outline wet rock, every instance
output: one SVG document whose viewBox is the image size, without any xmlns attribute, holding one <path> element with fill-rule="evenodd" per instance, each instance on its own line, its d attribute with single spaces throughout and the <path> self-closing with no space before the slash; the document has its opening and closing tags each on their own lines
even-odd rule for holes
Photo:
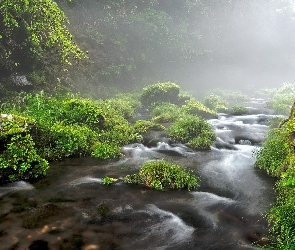
<svg viewBox="0 0 295 250">
<path fill-rule="evenodd" d="M 101 248 L 97 245 L 91 244 L 93 245 L 89 245 L 85 246 L 84 250 L 97 250 Z"/>
<path fill-rule="evenodd" d="M 30 215 L 25 217 L 22 222 L 22 227 L 29 229 L 41 227 L 43 225 L 47 222 L 47 219 L 51 217 L 59 214 L 62 213 L 62 209 L 57 206 L 53 204 L 47 204 L 43 206 L 35 209 Z"/>
<path fill-rule="evenodd" d="M 15 248 L 17 245 L 19 241 L 19 239 L 17 237 L 13 236 L 7 236 L 9 237 L 5 237 L 5 238 L 0 240 L 1 249 L 15 249 Z"/>
<path fill-rule="evenodd" d="M 29 250 L 47 250 L 49 249 L 48 244 L 48 242 L 41 240 L 35 240 L 37 241 L 33 241 L 33 243 L 29 246 Z"/>
<path fill-rule="evenodd" d="M 171 140 L 168 138 L 166 138 L 167 132 L 165 131 L 157 131 L 151 130 L 144 134 L 143 139 L 143 145 L 147 146 L 148 147 L 155 147 L 160 142 L 164 142 L 170 144 L 171 144 Z"/>
<path fill-rule="evenodd" d="M 215 147 L 219 149 L 226 149 L 233 150 L 237 150 L 237 147 L 234 145 L 230 143 L 224 141 L 219 138 L 218 137 L 214 143 L 213 142 L 213 147 Z"/>
<path fill-rule="evenodd" d="M 73 234 L 73 235 L 66 239 L 62 240 L 62 242 L 58 243 L 57 248 L 57 249 L 62 250 L 71 250 L 82 249 L 82 247 L 84 244 L 83 238 L 82 235 L 78 234 Z"/>
</svg>

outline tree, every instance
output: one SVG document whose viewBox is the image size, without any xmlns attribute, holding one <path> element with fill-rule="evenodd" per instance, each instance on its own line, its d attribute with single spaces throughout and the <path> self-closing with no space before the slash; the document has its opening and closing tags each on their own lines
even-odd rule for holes
<svg viewBox="0 0 295 250">
<path fill-rule="evenodd" d="M 2 0 L 0 7 L 0 71 L 10 73 L 14 71 L 17 66 L 21 71 L 29 68 L 33 64 L 48 64 L 60 62 L 71 65 L 75 59 L 80 59 L 86 56 L 84 53 L 72 40 L 72 35 L 66 26 L 68 20 L 63 11 L 58 6 L 56 2 L 52 0 Z"/>
</svg>

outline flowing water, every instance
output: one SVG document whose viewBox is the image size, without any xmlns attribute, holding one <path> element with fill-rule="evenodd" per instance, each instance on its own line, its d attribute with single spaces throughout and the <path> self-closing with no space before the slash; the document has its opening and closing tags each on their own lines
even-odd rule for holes
<svg viewBox="0 0 295 250">
<path fill-rule="evenodd" d="M 230 116 L 220 113 L 218 118 L 208 121 L 214 126 L 218 139 L 209 152 L 195 152 L 183 145 L 170 145 L 164 140 L 152 147 L 147 147 L 142 144 L 126 145 L 122 150 L 126 156 L 121 159 L 104 161 L 91 158 L 68 159 L 58 163 L 52 163 L 46 177 L 34 183 L 22 182 L 11 183 L 0 187 L 0 249 L 123 249 L 153 250 L 228 249 L 257 249 L 253 242 L 266 243 L 267 224 L 262 215 L 270 206 L 274 199 L 273 185 L 275 180 L 253 167 L 255 160 L 252 156 L 252 151 L 261 146 L 268 130 L 267 120 L 273 116 L 263 109 L 263 100 L 253 100 L 248 104 L 251 109 L 251 115 L 243 116 Z M 139 185 L 128 185 L 120 181 L 124 175 L 137 172 L 145 161 L 165 159 L 190 168 L 201 178 L 201 187 L 196 191 L 176 190 L 170 191 L 155 191 Z M 108 186 L 102 184 L 102 179 L 105 175 L 120 178 L 116 184 Z"/>
</svg>

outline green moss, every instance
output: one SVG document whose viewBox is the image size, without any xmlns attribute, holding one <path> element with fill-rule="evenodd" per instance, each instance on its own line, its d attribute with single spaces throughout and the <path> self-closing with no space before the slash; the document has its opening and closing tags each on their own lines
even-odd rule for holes
<svg viewBox="0 0 295 250">
<path fill-rule="evenodd" d="M 204 105 L 209 108 L 209 109 L 214 110 L 217 112 L 223 112 L 227 110 L 228 108 L 228 102 L 220 96 L 213 94 L 209 94 L 211 95 L 206 96 L 204 100 Z"/>
<path fill-rule="evenodd" d="M 189 100 L 191 101 L 186 101 L 186 104 L 181 107 L 181 110 L 187 113 L 192 115 L 196 115 L 202 117 L 206 119 L 213 118 L 217 118 L 217 113 L 214 111 L 208 108 L 200 102 L 196 100 Z"/>
<path fill-rule="evenodd" d="M 172 189 L 182 189 L 186 188 L 189 190 L 197 188 L 199 185 L 199 178 L 189 171 L 185 171 L 182 167 L 173 163 L 168 162 L 164 160 L 160 160 L 158 161 L 148 162 L 144 164 L 144 165 L 141 169 L 138 174 L 128 175 L 123 178 L 125 183 L 139 184 L 143 184 L 149 187 L 153 188 L 157 190 Z"/>
<path fill-rule="evenodd" d="M 1 114 L 0 117 L 0 139 L 9 137 L 16 134 L 25 133 L 31 130 L 32 128 L 35 124 L 35 120 L 29 117 L 25 117 L 12 114 Z"/>
<path fill-rule="evenodd" d="M 72 124 L 87 125 L 91 128 L 94 129 L 99 129 L 103 128 L 104 118 L 104 114 L 102 110 L 99 105 L 96 105 L 93 101 L 85 99 L 78 99 L 77 98 L 73 99 L 67 100 L 63 102 L 62 112 L 60 112 L 59 120 L 60 119 L 65 120 L 68 124 Z"/>
<path fill-rule="evenodd" d="M 156 122 L 162 123 L 169 122 L 174 122 L 181 114 L 181 108 L 175 104 L 170 103 L 166 102 L 161 102 L 152 106 L 151 109 L 152 120 Z"/>
<path fill-rule="evenodd" d="M 232 115 L 245 115 L 249 114 L 249 109 L 245 107 L 242 105 L 235 105 L 231 108 L 230 113 Z"/>
<path fill-rule="evenodd" d="M 180 87 L 174 83 L 168 82 L 164 82 L 166 83 L 158 83 L 150 85 L 142 90 L 141 101 L 143 105 L 143 106 L 148 107 L 152 104 L 158 102 L 166 102 L 175 103 L 178 101 L 178 97 L 180 89 Z"/>
<path fill-rule="evenodd" d="M 45 174 L 49 166 L 48 162 L 44 159 L 38 155 L 37 150 L 36 152 L 35 144 L 30 134 L 25 135 L 17 134 L 10 138 L 7 144 L 7 149 L 3 151 L 0 155 L 0 180 L 5 181 L 12 181 L 24 179 L 29 179 L 36 178 Z"/>
<path fill-rule="evenodd" d="M 267 173 L 278 178 L 278 180 L 275 185 L 275 188 L 278 195 L 276 200 L 273 206 L 267 213 L 266 217 L 269 224 L 269 237 L 270 243 L 269 249 L 294 249 L 295 241 L 295 163 L 295 159 L 294 148 L 295 144 L 294 140 L 295 122 L 295 118 L 291 115 L 295 113 L 292 108 L 290 115 L 290 119 L 278 128 L 273 129 L 269 132 L 266 140 L 264 143 L 262 148 L 255 153 L 256 159 L 255 166 L 265 169 Z"/>
<path fill-rule="evenodd" d="M 168 129 L 168 135 L 173 141 L 181 143 L 186 143 L 194 149 L 198 149 L 202 150 L 205 149 L 210 149 L 210 146 L 216 138 L 216 137 L 211 126 L 207 121 L 200 117 L 193 115 L 185 115 L 180 118 L 172 125 Z"/>
</svg>

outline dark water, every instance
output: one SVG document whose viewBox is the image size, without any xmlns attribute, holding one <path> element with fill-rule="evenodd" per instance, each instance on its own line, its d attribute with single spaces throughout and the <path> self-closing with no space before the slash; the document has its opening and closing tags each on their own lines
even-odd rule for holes
<svg viewBox="0 0 295 250">
<path fill-rule="evenodd" d="M 260 108 L 252 110 L 251 115 L 230 117 L 220 114 L 218 119 L 210 120 L 218 136 L 218 140 L 210 152 L 194 152 L 182 145 L 169 145 L 163 142 L 152 148 L 148 148 L 141 144 L 126 145 L 122 150 L 127 156 L 119 160 L 105 161 L 89 158 L 68 159 L 59 163 L 53 163 L 46 177 L 34 183 L 18 182 L 0 187 L 0 249 L 135 249 L 168 250 L 211 249 L 256 249 L 254 242 L 265 245 L 266 241 L 267 224 L 262 215 L 270 206 L 274 199 L 273 185 L 275 180 L 266 176 L 263 172 L 253 168 L 254 160 L 252 153 L 254 149 L 260 146 L 268 129 L 266 122 L 272 115 L 267 113 L 261 114 L 263 101 L 254 100 L 247 105 Z M 194 170 L 201 178 L 201 185 L 198 191 L 157 191 L 136 185 L 126 185 L 120 180 L 124 175 L 137 172 L 145 161 L 163 158 Z M 120 178 L 116 185 L 106 186 L 101 184 L 104 175 Z"/>
</svg>

